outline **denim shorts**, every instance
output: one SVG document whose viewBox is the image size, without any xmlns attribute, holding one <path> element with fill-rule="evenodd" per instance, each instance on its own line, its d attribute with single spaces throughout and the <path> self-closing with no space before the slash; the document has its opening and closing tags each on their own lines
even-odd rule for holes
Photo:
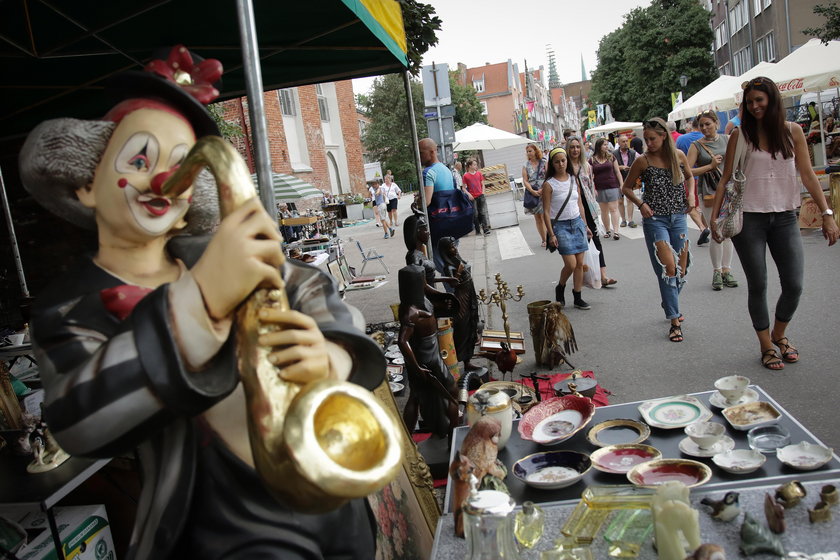
<svg viewBox="0 0 840 560">
<path fill-rule="evenodd" d="M 585 224 L 579 216 L 572 219 L 566 220 L 561 220 L 553 222 L 553 230 L 557 239 L 559 255 L 571 255 L 586 252 L 588 248 L 588 244 Z"/>
</svg>

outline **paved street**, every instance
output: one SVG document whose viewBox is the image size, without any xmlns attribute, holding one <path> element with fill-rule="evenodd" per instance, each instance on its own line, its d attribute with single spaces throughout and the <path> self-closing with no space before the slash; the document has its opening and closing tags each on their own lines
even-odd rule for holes
<svg viewBox="0 0 840 560">
<path fill-rule="evenodd" d="M 732 267 L 741 287 L 714 292 L 711 287 L 712 270 L 707 247 L 692 247 L 693 262 L 681 298 L 681 308 L 685 316 L 683 344 L 667 341 L 668 323 L 660 307 L 658 288 L 639 229 L 620 228 L 621 240 L 603 240 L 609 275 L 620 281 L 613 289 L 585 290 L 583 296 L 593 307 L 589 311 L 566 309 L 574 328 L 579 348 L 569 359 L 580 369 L 594 371 L 601 385 L 612 392 L 612 404 L 712 389 L 717 377 L 742 373 L 762 387 L 829 446 L 840 451 L 840 393 L 837 381 L 840 370 L 840 247 L 829 248 L 819 232 L 802 232 L 806 255 L 805 293 L 788 333 L 803 355 L 801 361 L 775 373 L 759 364 L 760 351 L 746 309 L 747 287 L 736 256 Z M 488 237 L 467 236 L 461 240 L 461 254 L 472 263 L 476 289 L 494 289 L 493 276 L 498 271 L 513 290 L 520 283 L 527 294 L 521 303 L 508 303 L 511 329 L 528 333 L 527 302 L 552 298 L 562 264 L 560 258 L 541 249 L 532 217 L 521 213 L 519 226 L 496 230 Z M 405 248 L 400 227 L 394 239 L 382 240 L 382 230 L 371 222 L 339 230 L 342 240 L 359 240 L 365 248 L 374 247 L 383 255 L 390 272 L 388 283 L 376 289 L 348 293 L 346 300 L 362 311 L 368 323 L 393 320 L 389 304 L 398 302 L 397 270 L 404 265 Z M 514 372 L 515 376 L 535 370 L 533 348 L 528 337 L 523 361 Z M 774 303 L 779 291 L 776 270 L 769 257 L 770 301 Z M 361 259 L 354 242 L 344 247 L 350 264 L 360 269 Z M 489 328 L 502 329 L 499 309 L 486 310 Z M 399 213 L 401 220 L 408 216 L 411 196 L 401 198 Z M 364 274 L 379 274 L 385 272 L 377 263 L 368 264 Z M 688 230 L 692 243 L 697 240 L 698 230 Z M 569 285 L 566 298 L 572 300 Z"/>
</svg>

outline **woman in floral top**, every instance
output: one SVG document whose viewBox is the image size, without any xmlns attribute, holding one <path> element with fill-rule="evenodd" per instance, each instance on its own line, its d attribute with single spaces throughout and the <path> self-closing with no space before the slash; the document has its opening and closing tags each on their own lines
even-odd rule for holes
<svg viewBox="0 0 840 560">
<path fill-rule="evenodd" d="M 644 138 L 647 148 L 645 153 L 634 161 L 622 187 L 623 194 L 639 208 L 643 218 L 643 229 L 651 262 L 658 280 L 663 309 L 671 324 L 668 338 L 673 342 L 683 342 L 683 334 L 681 329 L 682 317 L 679 308 L 679 297 L 690 263 L 690 255 L 685 216 L 693 207 L 695 185 L 686 156 L 676 148 L 664 120 L 656 117 L 644 123 Z M 645 185 L 644 199 L 640 201 L 632 189 L 640 175 Z"/>
</svg>

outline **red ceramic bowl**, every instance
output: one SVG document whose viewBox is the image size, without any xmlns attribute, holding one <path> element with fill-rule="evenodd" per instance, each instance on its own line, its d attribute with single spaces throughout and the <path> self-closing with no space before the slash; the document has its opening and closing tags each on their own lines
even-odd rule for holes
<svg viewBox="0 0 840 560">
<path fill-rule="evenodd" d="M 568 395 L 563 397 L 550 399 L 542 402 L 528 410 L 518 424 L 518 430 L 522 439 L 534 441 L 542 445 L 552 445 L 565 441 L 573 436 L 591 421 L 595 411 L 595 405 L 589 398 L 572 395 Z"/>
<path fill-rule="evenodd" d="M 593 467 L 604 472 L 618 474 L 625 474 L 638 464 L 661 458 L 661 453 L 655 448 L 649 445 L 637 444 L 620 444 L 600 448 L 591 454 L 591 458 Z"/>
<path fill-rule="evenodd" d="M 711 469 L 703 463 L 696 461 L 684 459 L 660 459 L 639 464 L 632 468 L 627 474 L 628 480 L 636 486 L 649 487 L 655 487 L 669 481 L 680 481 L 690 488 L 702 485 L 711 478 Z"/>
</svg>

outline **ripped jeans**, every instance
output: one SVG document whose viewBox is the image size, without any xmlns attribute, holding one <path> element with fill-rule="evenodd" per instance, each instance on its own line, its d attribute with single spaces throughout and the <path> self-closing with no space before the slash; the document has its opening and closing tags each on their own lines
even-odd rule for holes
<svg viewBox="0 0 840 560">
<path fill-rule="evenodd" d="M 685 282 L 685 278 L 690 264 L 690 255 L 685 213 L 684 214 L 658 215 L 643 219 L 643 231 L 652 266 L 657 277 L 663 307 L 666 317 L 670 320 L 676 319 L 680 316 L 679 303 L 679 295 Z M 671 255 L 674 266 L 673 270 L 668 270 L 662 263 L 665 254 Z"/>
</svg>

